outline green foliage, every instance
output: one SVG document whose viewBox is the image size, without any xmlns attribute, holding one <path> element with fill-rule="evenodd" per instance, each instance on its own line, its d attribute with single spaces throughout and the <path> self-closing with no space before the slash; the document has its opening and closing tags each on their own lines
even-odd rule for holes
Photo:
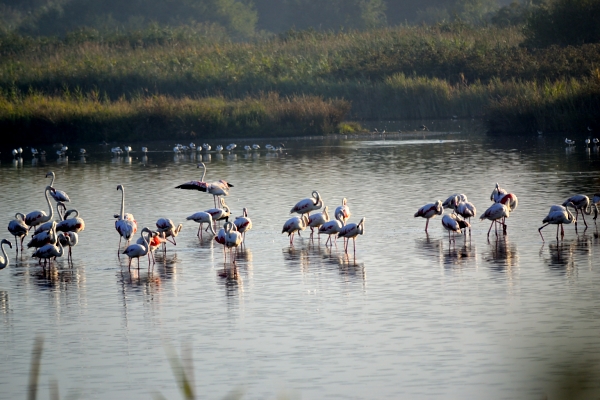
<svg viewBox="0 0 600 400">
<path fill-rule="evenodd" d="M 527 19 L 524 31 L 526 39 L 524 45 L 532 47 L 546 47 L 552 45 L 577 45 L 600 42 L 600 0 L 556 0 L 550 3 L 540 5 L 531 12 Z"/>
<path fill-rule="evenodd" d="M 518 26 L 525 24 L 526 20 L 530 13 L 531 7 L 527 4 L 520 3 L 516 1 L 514 1 L 508 5 L 502 7 L 495 13 L 491 17 L 491 23 L 499 27 Z"/>
</svg>

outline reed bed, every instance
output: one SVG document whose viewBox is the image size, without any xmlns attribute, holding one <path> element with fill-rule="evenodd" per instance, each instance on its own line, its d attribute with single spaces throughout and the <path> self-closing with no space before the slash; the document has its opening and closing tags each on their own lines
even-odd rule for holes
<svg viewBox="0 0 600 400">
<path fill-rule="evenodd" d="M 492 131 L 544 129 L 561 129 L 579 118 L 582 110 L 592 110 L 585 118 L 600 123 L 595 101 L 597 87 L 590 76 L 600 63 L 600 44 L 531 50 L 521 46 L 523 37 L 518 28 L 474 28 L 459 23 L 433 26 L 388 28 L 373 31 L 333 33 L 291 31 L 281 35 L 242 43 L 233 42 L 215 28 L 169 30 L 158 27 L 138 32 L 108 35 L 90 31 L 74 33 L 63 38 L 28 38 L 13 36 L 0 36 L 0 88 L 3 98 L 0 102 L 0 126 L 52 129 L 83 124 L 77 131 L 87 132 L 90 126 L 94 136 L 138 135 L 142 132 L 167 129 L 179 135 L 214 135 L 218 134 L 264 135 L 272 129 L 285 134 L 298 127 L 296 134 L 331 133 L 342 119 L 409 119 L 463 117 L 485 117 Z M 310 104 L 322 104 L 323 110 L 319 112 Z M 87 140 L 90 132 L 76 137 Z M 222 104 L 216 113 L 215 104 Z"/>
</svg>

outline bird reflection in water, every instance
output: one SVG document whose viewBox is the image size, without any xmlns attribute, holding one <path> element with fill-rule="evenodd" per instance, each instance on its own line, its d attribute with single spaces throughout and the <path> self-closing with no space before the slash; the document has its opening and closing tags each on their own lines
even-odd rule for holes
<svg viewBox="0 0 600 400">
<path fill-rule="evenodd" d="M 510 274 L 513 272 L 514 268 L 518 267 L 519 263 L 519 259 L 517 247 L 515 244 L 511 244 L 506 235 L 500 235 L 495 240 L 489 241 L 488 239 L 488 245 L 489 251 L 483 255 L 485 261 L 491 262 L 491 268 L 496 271 L 501 272 L 506 272 Z"/>
<path fill-rule="evenodd" d="M 212 155 L 210 154 L 202 154 L 201 157 L 202 157 L 202 161 L 206 163 L 210 163 L 212 158 Z"/>
<path fill-rule="evenodd" d="M 437 257 L 440 262 L 443 260 L 444 251 L 443 248 L 443 243 L 444 239 L 441 238 L 437 239 L 432 239 L 429 234 L 426 234 L 425 238 L 420 237 L 417 239 L 415 241 L 416 248 L 428 258 L 432 257 Z"/>
<path fill-rule="evenodd" d="M 470 240 L 465 240 L 465 243 L 460 247 L 456 247 L 456 245 L 450 245 L 447 250 L 448 251 L 443 251 L 443 262 L 444 266 L 448 268 L 452 268 L 461 267 L 472 261 L 475 262 L 472 264 L 476 265 L 477 255 L 477 251 L 476 246 L 472 244 Z"/>
<path fill-rule="evenodd" d="M 224 158 L 223 154 L 219 153 L 218 152 L 215 156 L 216 161 L 222 161 Z"/>
<path fill-rule="evenodd" d="M 303 246 L 299 247 L 290 246 L 282 249 L 283 256 L 286 263 L 290 268 L 295 269 L 299 266 L 302 272 L 304 273 L 308 272 L 309 262 L 309 253 L 308 248 Z"/>
<path fill-rule="evenodd" d="M 0 312 L 2 316 L 3 323 L 7 324 L 9 321 L 10 310 L 9 305 L 9 294 L 7 291 L 1 290 L 0 293 Z"/>
<path fill-rule="evenodd" d="M 576 275 L 575 260 L 581 261 L 587 259 L 591 269 L 592 264 L 592 248 L 594 244 L 591 236 L 585 235 L 579 235 L 571 240 L 555 241 L 549 243 L 548 249 L 550 257 L 545 260 L 551 270 L 555 270 L 570 277 Z M 541 257 L 544 253 L 544 244 L 540 250 Z"/>
<path fill-rule="evenodd" d="M 308 246 L 298 247 L 289 247 L 281 249 L 286 263 L 291 268 L 296 270 L 299 266 L 302 273 L 306 273 L 310 272 L 310 266 L 315 271 L 323 269 L 330 270 L 335 270 L 342 276 L 346 278 L 360 277 L 364 282 L 366 279 L 366 274 L 364 266 L 364 262 L 357 262 L 356 258 L 345 253 L 342 249 L 338 250 L 334 248 L 326 248 L 322 246 L 315 245 L 308 242 Z"/>
</svg>

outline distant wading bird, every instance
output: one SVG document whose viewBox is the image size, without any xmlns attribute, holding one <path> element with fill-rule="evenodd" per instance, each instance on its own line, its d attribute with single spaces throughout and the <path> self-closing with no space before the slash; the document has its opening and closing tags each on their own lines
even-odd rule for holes
<svg viewBox="0 0 600 400">
<path fill-rule="evenodd" d="M 426 218 L 426 223 L 425 232 L 428 233 L 428 226 L 429 220 L 437 215 L 443 215 L 443 204 L 441 200 L 438 200 L 434 203 L 430 203 L 423 206 L 414 214 L 414 218 L 419 217 Z"/>
</svg>

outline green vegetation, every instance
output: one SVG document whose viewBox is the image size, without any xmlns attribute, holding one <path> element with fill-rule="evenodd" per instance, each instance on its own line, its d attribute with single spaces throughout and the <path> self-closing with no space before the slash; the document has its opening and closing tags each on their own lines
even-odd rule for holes
<svg viewBox="0 0 600 400">
<path fill-rule="evenodd" d="M 600 42 L 591 29 L 575 39 L 567 29 L 550 34 L 543 21 L 574 2 L 579 5 L 568 9 L 582 21 L 587 14 L 594 16 L 594 5 L 588 0 L 556 0 L 551 4 L 514 4 L 503 8 L 490 17 L 489 4 L 482 0 L 462 0 L 454 5 L 465 18 L 496 21 L 496 25 L 479 26 L 459 22 L 354 31 L 291 30 L 277 35 L 259 35 L 245 41 L 232 41 L 231 27 L 214 19 L 171 27 L 155 22 L 138 29 L 102 30 L 88 27 L 57 36 L 27 36 L 13 32 L 0 35 L 0 127 L 4 133 L 44 137 L 45 141 L 100 140 L 171 137 L 318 134 L 361 130 L 343 120 L 448 118 L 452 116 L 485 118 L 494 132 L 582 130 L 588 126 L 600 128 L 600 90 L 598 68 L 600 64 Z M 354 9 L 348 5 L 346 12 L 374 16 L 364 27 L 382 24 L 384 4 L 372 1 Z M 296 5 L 309 7 L 313 2 L 298 0 Z"/>
</svg>

